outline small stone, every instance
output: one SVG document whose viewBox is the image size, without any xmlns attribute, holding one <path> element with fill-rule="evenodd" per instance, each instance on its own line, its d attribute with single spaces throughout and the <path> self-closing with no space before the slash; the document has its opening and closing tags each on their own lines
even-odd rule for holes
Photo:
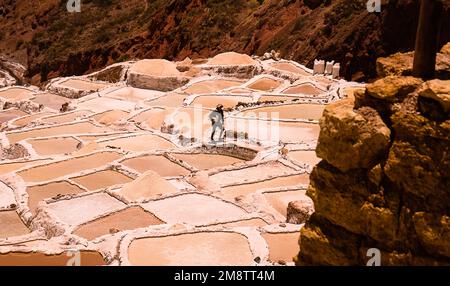
<svg viewBox="0 0 450 286">
<path fill-rule="evenodd" d="M 286 261 L 282 260 L 278 260 L 278 262 L 277 263 L 281 265 L 285 265 L 288 263 Z"/>
<path fill-rule="evenodd" d="M 116 228 L 110 228 L 109 231 L 110 234 L 114 234 L 120 232 L 120 230 Z"/>
<path fill-rule="evenodd" d="M 259 264 L 261 262 L 261 258 L 259 256 L 255 258 L 254 261 Z"/>
</svg>

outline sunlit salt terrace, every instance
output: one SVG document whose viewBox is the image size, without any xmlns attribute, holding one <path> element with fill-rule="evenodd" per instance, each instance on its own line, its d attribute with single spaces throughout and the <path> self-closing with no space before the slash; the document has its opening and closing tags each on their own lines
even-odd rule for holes
<svg viewBox="0 0 450 286">
<path fill-rule="evenodd" d="M 314 153 L 319 133 L 319 120 L 327 104 L 347 96 L 345 91 L 360 88 L 359 84 L 333 78 L 329 75 L 313 75 L 312 70 L 290 60 L 266 59 L 230 52 L 199 61 L 174 62 L 158 59 L 149 59 L 115 64 L 114 69 L 106 68 L 94 74 L 52 79 L 44 88 L 13 86 L 0 89 L 0 101 L 4 107 L 0 112 L 2 154 L 0 165 L 0 265 L 66 265 L 68 251 L 80 252 L 82 265 L 293 265 L 293 257 L 297 254 L 299 231 L 315 207 L 306 193 L 311 170 L 320 160 Z M 110 82 L 98 80 L 99 75 L 107 79 L 109 71 L 120 69 L 120 77 Z M 217 105 L 222 105 L 223 120 L 217 118 Z M 291 202 L 295 202 L 296 210 L 287 210 Z M 213 119 L 216 131 L 212 139 Z"/>
</svg>

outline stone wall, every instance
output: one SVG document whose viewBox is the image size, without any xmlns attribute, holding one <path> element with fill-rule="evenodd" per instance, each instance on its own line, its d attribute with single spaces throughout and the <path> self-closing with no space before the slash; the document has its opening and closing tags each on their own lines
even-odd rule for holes
<svg viewBox="0 0 450 286">
<path fill-rule="evenodd" d="M 327 107 L 320 121 L 321 130 L 316 154 L 323 159 L 314 169 L 310 178 L 311 182 L 307 194 L 314 200 L 315 212 L 302 230 L 299 241 L 301 249 L 296 261 L 296 265 L 364 265 L 368 262 L 367 249 L 376 248 L 381 251 L 381 265 L 450 265 L 450 123 L 449 115 L 450 105 L 450 80 L 433 80 L 425 83 L 416 78 L 405 76 L 388 76 L 368 85 L 365 92 L 356 93 L 354 98 L 348 98 Z"/>
</svg>

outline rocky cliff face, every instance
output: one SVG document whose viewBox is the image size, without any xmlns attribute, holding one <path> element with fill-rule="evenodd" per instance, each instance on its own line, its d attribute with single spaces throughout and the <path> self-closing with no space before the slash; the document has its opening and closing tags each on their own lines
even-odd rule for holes
<svg viewBox="0 0 450 286">
<path fill-rule="evenodd" d="M 367 249 L 374 248 L 381 250 L 381 265 L 450 265 L 450 259 L 450 98 L 450 80 L 433 80 L 426 82 L 409 76 L 391 75 L 369 84 L 364 92 L 356 93 L 354 98 L 347 99 L 327 107 L 320 122 L 321 128 L 316 154 L 323 159 L 313 170 L 308 195 L 314 200 L 315 212 L 301 232 L 297 265 L 364 265 L 368 262 Z M 404 70 L 398 64 L 389 66 L 384 66 L 392 71 Z M 444 47 L 442 55 L 449 56 Z"/>
<path fill-rule="evenodd" d="M 347 79 L 365 80 L 376 76 L 376 58 L 398 52 L 413 50 L 418 14 L 418 0 L 383 0 L 382 13 L 369 13 L 366 8 L 367 0 L 221 0 L 130 0 L 126 1 L 112 0 L 100 0 L 82 1 L 81 13 L 69 14 L 66 9 L 66 1 L 56 0 L 2 0 L 0 7 L 0 52 L 20 62 L 28 68 L 28 76 L 34 84 L 59 76 L 78 75 L 88 73 L 113 63 L 135 58 L 165 58 L 171 60 L 182 60 L 188 56 L 192 58 L 210 57 L 221 52 L 232 50 L 243 53 L 261 55 L 273 49 L 280 51 L 283 58 L 292 59 L 310 67 L 316 57 L 328 60 L 335 60 L 341 63 L 343 74 Z M 440 44 L 450 41 L 450 30 L 445 28 L 450 25 L 450 3 L 446 0 Z"/>
</svg>

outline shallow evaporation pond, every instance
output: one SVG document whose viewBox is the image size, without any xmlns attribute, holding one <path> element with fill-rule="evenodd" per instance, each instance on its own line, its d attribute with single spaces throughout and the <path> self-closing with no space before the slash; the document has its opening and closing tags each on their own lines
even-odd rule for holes
<svg viewBox="0 0 450 286">
<path fill-rule="evenodd" d="M 232 108 L 236 106 L 239 102 L 247 103 L 252 102 L 252 97 L 236 96 L 219 96 L 221 95 L 213 96 L 206 95 L 204 96 L 200 96 L 196 97 L 192 103 L 189 105 L 193 106 L 196 105 L 201 106 L 204 108 L 217 108 L 215 107 L 219 104 L 223 104 L 224 108 Z"/>
<path fill-rule="evenodd" d="M 150 266 L 207 266 L 213 265 L 221 266 L 248 266 L 253 264 L 253 256 L 247 238 L 241 234 L 229 232 L 198 232 L 200 233 L 185 234 L 162 237 L 143 238 L 134 240 L 130 245 L 128 251 L 128 256 L 129 260 L 132 265 Z"/>
<path fill-rule="evenodd" d="M 264 193 L 264 195 L 270 204 L 274 209 L 285 217 L 287 216 L 287 208 L 289 203 L 293 201 L 298 201 L 306 198 L 306 190 L 296 190 L 296 191 L 274 192 L 270 192 Z"/>
<path fill-rule="evenodd" d="M 77 105 L 79 109 L 85 109 L 90 110 L 94 112 L 100 112 L 117 109 L 119 110 L 128 111 L 134 110 L 136 103 L 128 101 L 111 98 L 106 97 L 102 96 L 104 97 L 99 97 L 82 102 Z"/>
<path fill-rule="evenodd" d="M 137 152 L 144 151 L 163 149 L 168 149 L 173 148 L 176 146 L 169 141 L 161 137 L 155 135 L 149 134 L 141 135 L 122 138 L 110 140 L 99 143 L 100 146 L 104 147 L 111 146 L 116 148 L 120 148 L 124 150 Z"/>
<path fill-rule="evenodd" d="M 143 204 L 143 207 L 168 223 L 186 223 L 192 225 L 204 225 L 237 220 L 247 213 L 244 210 L 234 204 L 228 203 L 216 198 L 200 194 L 186 194 L 164 199 L 162 200 L 153 201 Z"/>
<path fill-rule="evenodd" d="M 4 123 L 16 118 L 28 115 L 28 114 L 20 110 L 14 109 L 7 109 L 9 110 L 0 111 L 0 124 Z"/>
<path fill-rule="evenodd" d="M 289 63 L 275 63 L 270 66 L 279 70 L 285 71 L 297 74 L 306 76 L 310 76 L 311 74 L 302 69 L 298 67 L 293 64 Z"/>
<path fill-rule="evenodd" d="M 60 110 L 63 104 L 68 103 L 72 100 L 65 97 L 64 97 L 50 93 L 41 93 L 39 94 L 35 94 L 35 98 L 32 101 L 38 104 L 40 104 L 44 105 L 44 106 L 52 109 L 58 111 Z"/>
<path fill-rule="evenodd" d="M 201 138 L 210 132 L 211 124 L 209 117 L 211 111 L 203 109 L 199 105 L 198 108 L 195 106 L 193 107 L 181 108 L 177 110 L 173 117 L 173 122 L 177 130 L 179 130 L 182 135 L 192 138 Z"/>
<path fill-rule="evenodd" d="M 60 254 L 48 255 L 44 253 L 36 252 L 12 252 L 4 254 L 0 254 L 0 266 L 73 266 L 72 264 L 68 265 L 72 256 L 73 258 L 73 253 L 64 252 Z M 98 266 L 107 265 L 100 253 L 93 251 L 79 251 L 80 262 L 80 266 Z"/>
<path fill-rule="evenodd" d="M 160 130 L 160 129 L 164 122 L 167 116 L 175 110 L 171 108 L 166 109 L 164 108 L 153 108 L 151 109 L 140 113 L 129 120 L 138 124 L 143 125 L 145 124 L 148 127 L 153 129 Z"/>
<path fill-rule="evenodd" d="M 74 234 L 84 238 L 88 240 L 92 240 L 103 235 L 110 234 L 111 230 L 118 231 L 130 230 L 148 227 L 154 225 L 165 224 L 159 218 L 137 206 L 134 206 L 94 220 L 77 228 Z"/>
<path fill-rule="evenodd" d="M 77 150 L 79 145 L 81 142 L 77 140 L 72 137 L 57 137 L 59 138 L 36 139 L 31 139 L 27 141 L 31 145 L 38 155 L 48 155 L 67 154 L 71 153 Z"/>
<path fill-rule="evenodd" d="M 96 168 L 107 164 L 119 159 L 122 155 L 116 152 L 100 152 L 89 155 L 80 157 L 78 157 L 67 160 L 40 166 L 21 171 L 18 174 L 27 182 L 33 182 L 48 181 L 74 173 L 77 173 L 84 170 Z"/>
<path fill-rule="evenodd" d="M 230 185 L 234 183 L 256 182 L 262 180 L 267 179 L 271 176 L 278 176 L 287 175 L 294 172 L 294 170 L 277 161 L 273 161 L 251 167 L 228 171 L 224 171 L 210 176 L 210 179 L 215 183 L 219 185 Z"/>
<path fill-rule="evenodd" d="M 298 242 L 300 234 L 300 232 L 294 232 L 292 233 L 263 233 L 262 236 L 266 241 L 268 245 L 269 249 L 269 260 L 276 263 L 281 261 L 288 262 L 292 262 L 294 257 L 297 255 L 300 250 Z"/>
<path fill-rule="evenodd" d="M 262 118 L 283 119 L 308 119 L 319 120 L 321 117 L 325 107 L 325 105 L 313 104 L 288 104 L 290 105 L 285 105 L 265 107 L 258 108 L 249 110 L 244 112 L 244 116 L 258 117 Z"/>
<path fill-rule="evenodd" d="M 296 161 L 301 163 L 305 163 L 311 166 L 314 166 L 320 162 L 321 160 L 322 159 L 318 158 L 315 151 L 303 151 L 299 150 L 301 151 L 291 151 L 288 153 L 288 157 Z"/>
<path fill-rule="evenodd" d="M 324 93 L 325 92 L 321 90 L 310 84 L 301 84 L 303 85 L 299 85 L 291 87 L 287 89 L 282 92 L 284 94 L 301 94 L 314 95 L 318 95 L 322 93 Z"/>
<path fill-rule="evenodd" d="M 38 113 L 30 115 L 20 118 L 18 118 L 11 122 L 14 125 L 19 127 L 23 127 L 27 125 L 36 120 L 45 116 L 48 116 L 54 114 L 51 112 L 41 112 L 39 113 Z"/>
<path fill-rule="evenodd" d="M 35 160 L 33 161 L 17 162 L 2 164 L 0 164 L 0 175 L 2 175 L 8 173 L 13 172 L 22 168 L 29 167 L 36 165 L 43 164 L 47 162 L 49 162 L 49 160 Z"/>
<path fill-rule="evenodd" d="M 237 197 L 242 196 L 248 195 L 256 192 L 259 190 L 268 188 L 289 187 L 291 186 L 306 185 L 309 183 L 309 174 L 297 174 L 288 176 L 275 178 L 255 183 L 233 186 L 222 188 L 222 194 L 221 196 L 227 199 L 233 199 Z"/>
<path fill-rule="evenodd" d="M 249 138 L 264 141 L 268 141 L 277 142 L 281 141 L 287 143 L 317 140 L 320 129 L 319 124 L 313 123 L 291 122 L 284 122 L 264 120 L 240 118 L 226 118 L 225 126 L 231 130 L 235 130 L 239 132 L 247 132 L 249 137 Z"/>
<path fill-rule="evenodd" d="M 228 88 L 241 85 L 243 83 L 239 81 L 222 80 L 218 79 L 220 80 L 207 80 L 198 82 L 191 85 L 182 91 L 189 94 L 203 94 L 212 93 Z"/>
<path fill-rule="evenodd" d="M 133 179 L 123 174 L 116 171 L 110 170 L 105 170 L 86 175 L 72 178 L 70 179 L 72 180 L 88 189 L 88 190 L 92 191 L 109 187 L 117 185 L 121 185 L 132 181 Z"/>
<path fill-rule="evenodd" d="M 108 111 L 102 112 L 97 114 L 91 117 L 95 120 L 95 121 L 101 124 L 108 125 L 109 125 L 122 119 L 126 119 L 130 113 L 122 110 L 110 110 Z"/>
<path fill-rule="evenodd" d="M 171 161 L 165 157 L 161 155 L 149 155 L 147 156 L 137 157 L 129 159 L 123 160 L 122 164 L 137 171 L 141 173 L 151 170 L 157 173 L 161 176 L 165 177 L 174 176 L 184 176 L 189 175 L 190 171 L 182 166 Z"/>
<path fill-rule="evenodd" d="M 281 85 L 283 83 L 279 81 L 274 79 L 268 78 L 262 78 L 260 79 L 259 79 L 247 86 L 249 88 L 262 91 L 271 91 L 275 89 Z"/>
<path fill-rule="evenodd" d="M 3 98 L 7 100 L 7 101 L 11 101 L 16 102 L 26 100 L 33 98 L 33 92 L 29 90 L 22 88 L 12 87 L 14 88 L 9 88 L 0 92 L 0 98 Z"/>
<path fill-rule="evenodd" d="M 130 101 L 137 102 L 143 100 L 148 100 L 159 97 L 160 96 L 164 94 L 163 92 L 153 90 L 143 89 L 136 88 L 128 86 L 129 87 L 124 87 L 114 91 L 105 94 L 105 97 L 123 100 L 126 101 Z"/>
<path fill-rule="evenodd" d="M 297 123 L 283 122 L 279 124 L 280 129 L 279 130 L 279 139 L 283 142 L 306 142 L 310 141 L 317 140 L 319 136 L 320 128 L 319 124 L 309 123 Z"/>
<path fill-rule="evenodd" d="M 227 166 L 239 163 L 244 162 L 244 160 L 240 159 L 230 156 L 215 154 L 184 154 L 173 153 L 172 156 L 187 163 L 187 164 L 196 168 L 200 170 L 204 170 L 219 167 Z"/>
<path fill-rule="evenodd" d="M 103 215 L 109 213 L 116 211 L 124 207 L 125 204 L 113 197 L 105 193 L 94 193 L 94 194 L 71 199 L 69 200 L 62 200 L 49 204 L 48 207 L 61 221 L 69 225 L 79 225 L 85 223 Z"/>
<path fill-rule="evenodd" d="M 84 190 L 77 186 L 68 182 L 64 181 L 60 181 L 42 185 L 38 185 L 27 188 L 27 192 L 29 197 L 28 200 L 28 204 L 30 211 L 34 214 L 36 213 L 36 209 L 39 203 L 40 202 L 46 199 L 55 198 L 60 196 L 73 195 L 79 194 L 85 192 Z"/>
<path fill-rule="evenodd" d="M 187 95 L 183 94 L 169 93 L 167 95 L 157 98 L 159 99 L 152 100 L 147 102 L 147 105 L 157 107 L 155 106 L 170 107 L 181 107 L 183 104 L 183 102 Z"/>
<path fill-rule="evenodd" d="M 20 218 L 16 211 L 0 211 L 0 239 L 5 238 L 24 235 L 30 233 L 29 229 L 27 228 Z"/>
<path fill-rule="evenodd" d="M 60 83 L 60 85 L 71 88 L 82 90 L 93 91 L 97 91 L 104 88 L 108 86 L 108 84 L 101 83 L 97 82 L 86 81 L 77 79 L 70 79 L 62 83 Z"/>
<path fill-rule="evenodd" d="M 47 117 L 42 119 L 41 121 L 47 124 L 60 124 L 73 122 L 75 119 L 87 117 L 88 115 L 92 114 L 92 112 L 87 110 L 77 110 L 77 111 L 66 113 L 61 114 Z"/>
<path fill-rule="evenodd" d="M 31 129 L 26 131 L 10 133 L 6 135 L 9 140 L 11 144 L 16 143 L 19 141 L 30 138 L 33 139 L 37 137 L 48 137 L 65 135 L 78 134 L 99 133 L 103 133 L 109 130 L 105 127 L 100 127 L 96 126 L 89 122 L 83 122 L 79 123 L 69 124 L 58 126 L 52 126 L 41 128 Z"/>
</svg>

